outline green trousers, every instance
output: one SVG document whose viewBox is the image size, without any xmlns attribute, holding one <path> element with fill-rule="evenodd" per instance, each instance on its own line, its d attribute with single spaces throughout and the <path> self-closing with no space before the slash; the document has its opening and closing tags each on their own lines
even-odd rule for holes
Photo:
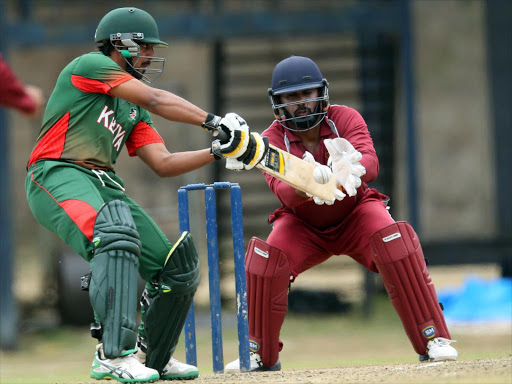
<svg viewBox="0 0 512 384">
<path fill-rule="evenodd" d="M 27 199 L 31 210 L 36 220 L 43 226 L 58 236 L 87 261 L 91 261 L 93 254 L 92 235 L 97 212 L 104 203 L 113 200 L 121 200 L 129 206 L 140 236 L 142 247 L 139 263 L 139 272 L 142 279 L 148 282 L 158 279 L 158 274 L 162 268 L 169 252 L 172 247 L 171 243 L 156 224 L 141 207 L 130 198 L 124 191 L 123 181 L 112 172 L 94 171 L 70 163 L 59 161 L 44 160 L 36 162 L 29 168 L 25 185 Z M 149 282 L 146 286 L 150 293 L 156 294 L 156 290 Z M 143 333 L 143 323 L 139 329 Z"/>
</svg>

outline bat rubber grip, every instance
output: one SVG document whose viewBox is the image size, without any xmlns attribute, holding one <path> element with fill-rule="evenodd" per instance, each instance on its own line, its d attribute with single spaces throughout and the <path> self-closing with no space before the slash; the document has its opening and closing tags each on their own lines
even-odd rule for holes
<svg viewBox="0 0 512 384">
<path fill-rule="evenodd" d="M 218 129 L 213 130 L 212 134 L 214 137 L 214 138 L 219 140 L 222 142 L 227 142 L 229 139 L 229 134 L 224 131 L 220 128 L 216 128 Z"/>
</svg>

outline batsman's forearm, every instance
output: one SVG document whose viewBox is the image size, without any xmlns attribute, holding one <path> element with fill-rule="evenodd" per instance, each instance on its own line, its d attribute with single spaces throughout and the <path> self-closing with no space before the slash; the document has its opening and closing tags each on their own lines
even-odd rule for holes
<svg viewBox="0 0 512 384">
<path fill-rule="evenodd" d="M 164 158 L 159 165 L 157 174 L 161 177 L 172 177 L 181 175 L 200 168 L 215 161 L 214 157 L 210 153 L 210 149 L 203 149 L 205 150 L 172 153 Z"/>
<path fill-rule="evenodd" d="M 194 125 L 201 126 L 206 119 L 207 113 L 197 106 L 182 98 L 169 92 L 162 90 L 155 90 L 154 96 L 147 106 L 148 111 L 156 114 L 168 120 L 178 122 Z"/>
<path fill-rule="evenodd" d="M 164 90 L 153 88 L 135 79 L 131 79 L 111 89 L 110 94 L 135 104 L 170 121 L 180 122 L 200 126 L 205 121 L 207 114 L 205 111 L 186 100 L 170 92 Z"/>
</svg>

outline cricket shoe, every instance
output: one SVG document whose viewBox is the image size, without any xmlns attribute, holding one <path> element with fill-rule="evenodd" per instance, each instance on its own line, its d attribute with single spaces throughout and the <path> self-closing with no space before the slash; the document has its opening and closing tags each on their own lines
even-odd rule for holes
<svg viewBox="0 0 512 384">
<path fill-rule="evenodd" d="M 171 357 L 169 361 L 165 366 L 162 371 L 160 376 L 160 380 L 191 380 L 196 378 L 199 376 L 199 372 L 198 368 L 192 365 L 187 364 L 183 363 L 172 357 Z M 134 356 L 144 365 L 146 361 L 146 353 L 138 348 L 137 352 Z"/>
<path fill-rule="evenodd" d="M 119 357 L 113 359 L 109 359 L 104 356 L 102 344 L 98 344 L 90 372 L 90 377 L 99 380 L 105 380 L 114 379 L 124 383 L 129 383 L 152 382 L 157 381 L 160 377 L 158 372 L 154 369 L 148 368 L 137 359 L 134 354 L 137 351 L 134 349 L 123 352 Z"/>
<path fill-rule="evenodd" d="M 457 360 L 458 354 L 457 350 L 449 344 L 456 342 L 455 340 L 451 340 L 444 338 L 440 337 L 430 340 L 427 344 L 427 354 L 419 357 L 420 361 L 453 361 Z"/>
<path fill-rule="evenodd" d="M 281 371 L 281 364 L 279 358 L 277 362 L 273 366 L 269 367 L 264 366 L 261 359 L 260 355 L 254 352 L 250 352 L 250 372 L 267 371 Z M 240 373 L 240 360 L 238 359 L 226 365 L 224 369 L 225 373 Z"/>
<path fill-rule="evenodd" d="M 172 357 L 171 357 L 169 361 L 164 368 L 160 377 L 161 380 L 189 380 L 197 378 L 199 376 L 199 372 L 198 368 L 192 365 L 187 364 L 183 363 Z"/>
</svg>

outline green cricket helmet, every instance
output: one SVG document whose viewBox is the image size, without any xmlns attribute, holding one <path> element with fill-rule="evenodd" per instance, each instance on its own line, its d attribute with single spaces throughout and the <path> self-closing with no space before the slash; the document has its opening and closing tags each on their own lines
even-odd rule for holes
<svg viewBox="0 0 512 384">
<path fill-rule="evenodd" d="M 149 83 L 154 80 L 162 73 L 165 63 L 165 58 L 150 56 L 140 56 L 140 43 L 154 44 L 157 47 L 165 47 L 169 45 L 160 39 L 157 24 L 151 15 L 143 10 L 131 7 L 113 9 L 103 17 L 97 27 L 94 40 L 100 45 L 111 43 L 117 51 L 121 54 L 128 64 L 129 72 L 136 78 Z M 153 66 L 155 63 L 158 68 L 141 66 L 149 61 Z"/>
</svg>

